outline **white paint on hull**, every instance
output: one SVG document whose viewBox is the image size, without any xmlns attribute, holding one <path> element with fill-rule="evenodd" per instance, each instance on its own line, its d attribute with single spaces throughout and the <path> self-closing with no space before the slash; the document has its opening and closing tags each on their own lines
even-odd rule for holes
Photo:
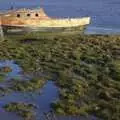
<svg viewBox="0 0 120 120">
<path fill-rule="evenodd" d="M 22 19 L 20 20 L 24 22 L 21 24 L 14 24 L 14 21 L 12 25 L 12 21 L 11 24 L 4 24 L 10 26 L 26 27 L 49 27 L 47 28 L 52 27 L 56 27 L 54 28 L 59 27 L 71 27 L 84 26 L 90 24 L 90 17 L 84 17 L 82 18 L 74 18 L 68 19 L 70 18 L 60 19 L 54 19 L 46 20 L 42 20 L 36 19 L 38 20 L 30 19 L 24 19 L 26 20 Z"/>
<path fill-rule="evenodd" d="M 25 21 L 25 26 L 31 26 L 29 25 L 36 27 L 73 27 L 82 26 L 90 24 L 90 17 L 85 17 L 83 18 L 76 18 L 66 19 L 68 18 L 64 19 L 58 19 L 44 20 L 37 20 L 37 22 L 33 20 L 29 20 L 29 19 Z"/>
</svg>

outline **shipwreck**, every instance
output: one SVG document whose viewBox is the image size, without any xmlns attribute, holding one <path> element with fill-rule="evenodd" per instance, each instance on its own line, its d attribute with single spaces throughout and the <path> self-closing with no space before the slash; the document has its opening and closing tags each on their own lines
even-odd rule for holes
<svg viewBox="0 0 120 120">
<path fill-rule="evenodd" d="M 51 32 L 49 33 L 56 32 L 73 32 L 77 31 L 79 32 L 83 31 L 88 24 L 90 24 L 90 17 L 74 18 L 53 18 L 48 16 L 45 12 L 43 8 L 37 9 L 27 9 L 23 8 L 25 9 L 9 10 L 5 12 L 1 12 L 0 15 L 0 25 L 5 33 L 11 33 L 24 32 L 22 33 L 34 31 L 45 32 Z"/>
</svg>

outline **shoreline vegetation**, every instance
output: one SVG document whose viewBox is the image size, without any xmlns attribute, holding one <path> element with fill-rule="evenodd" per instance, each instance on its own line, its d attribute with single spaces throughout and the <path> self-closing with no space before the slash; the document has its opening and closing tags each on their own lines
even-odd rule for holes
<svg viewBox="0 0 120 120">
<path fill-rule="evenodd" d="M 120 35 L 72 35 L 66 36 L 56 36 L 37 38 L 36 39 L 32 38 L 21 38 L 17 40 L 13 39 L 5 40 L 0 42 L 0 60 L 13 60 L 21 66 L 26 73 L 47 73 L 48 76 L 52 78 L 56 74 L 54 81 L 59 89 L 59 100 L 51 102 L 51 106 L 56 113 L 62 115 L 93 115 L 105 120 L 120 120 Z M 35 80 L 24 82 L 19 81 L 18 83 L 14 81 L 11 89 L 16 90 L 24 91 L 28 91 L 40 88 L 44 84 L 46 80 L 35 79 Z M 8 111 L 17 111 L 10 106 L 13 105 L 13 108 L 17 108 L 16 106 L 22 106 L 26 108 L 28 106 L 23 104 L 15 103 L 15 106 L 11 103 L 10 105 L 5 106 L 8 107 Z M 7 67 L 0 71 L 7 71 L 11 70 L 7 68 Z M 0 78 L 1 83 L 2 75 Z"/>
<path fill-rule="evenodd" d="M 7 104 L 4 106 L 5 110 L 9 112 L 14 112 L 21 116 L 26 120 L 34 120 L 35 118 L 34 108 L 35 110 L 36 108 L 36 106 L 32 104 L 27 104 L 29 103 L 25 104 L 27 103 L 21 103 L 17 102 L 19 103 L 14 102 L 13 103 Z"/>
</svg>

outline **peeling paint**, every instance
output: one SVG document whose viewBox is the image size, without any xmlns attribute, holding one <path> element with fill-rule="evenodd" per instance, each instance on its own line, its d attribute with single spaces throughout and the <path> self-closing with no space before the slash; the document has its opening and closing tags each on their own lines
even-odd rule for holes
<svg viewBox="0 0 120 120">
<path fill-rule="evenodd" d="M 90 24 L 90 17 L 76 18 L 68 18 L 62 19 L 52 18 L 48 17 L 48 16 L 44 11 L 42 8 L 38 10 L 23 9 L 17 10 L 13 10 L 6 12 L 8 13 L 3 14 L 0 16 L 1 18 L 1 25 L 16 26 L 26 26 L 43 27 L 69 27 L 82 26 Z"/>
</svg>

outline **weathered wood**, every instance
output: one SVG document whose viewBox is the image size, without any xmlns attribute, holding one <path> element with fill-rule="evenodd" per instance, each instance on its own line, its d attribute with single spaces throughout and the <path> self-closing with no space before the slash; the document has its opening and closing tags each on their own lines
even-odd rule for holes
<svg viewBox="0 0 120 120">
<path fill-rule="evenodd" d="M 83 30 L 82 28 L 87 25 L 90 24 L 90 17 L 76 18 L 66 18 L 62 19 L 52 18 L 48 17 L 46 13 L 45 13 L 43 9 L 32 10 L 28 9 L 21 9 L 19 10 L 12 10 L 7 12 L 0 15 L 1 19 L 1 24 L 4 30 L 4 32 L 8 33 L 20 32 L 32 31 L 49 32 L 61 32 L 68 31 L 70 32 L 78 30 Z"/>
<path fill-rule="evenodd" d="M 11 34 L 18 33 L 22 33 L 26 34 L 24 33 L 36 32 L 45 33 L 43 32 L 52 33 L 61 33 L 68 32 L 66 33 L 75 32 L 82 32 L 85 28 L 85 26 L 70 27 L 34 27 L 26 26 L 28 27 L 23 26 L 25 27 L 14 26 L 10 26 L 4 25 L 5 26 L 2 25 L 3 30 L 5 34 Z"/>
</svg>

